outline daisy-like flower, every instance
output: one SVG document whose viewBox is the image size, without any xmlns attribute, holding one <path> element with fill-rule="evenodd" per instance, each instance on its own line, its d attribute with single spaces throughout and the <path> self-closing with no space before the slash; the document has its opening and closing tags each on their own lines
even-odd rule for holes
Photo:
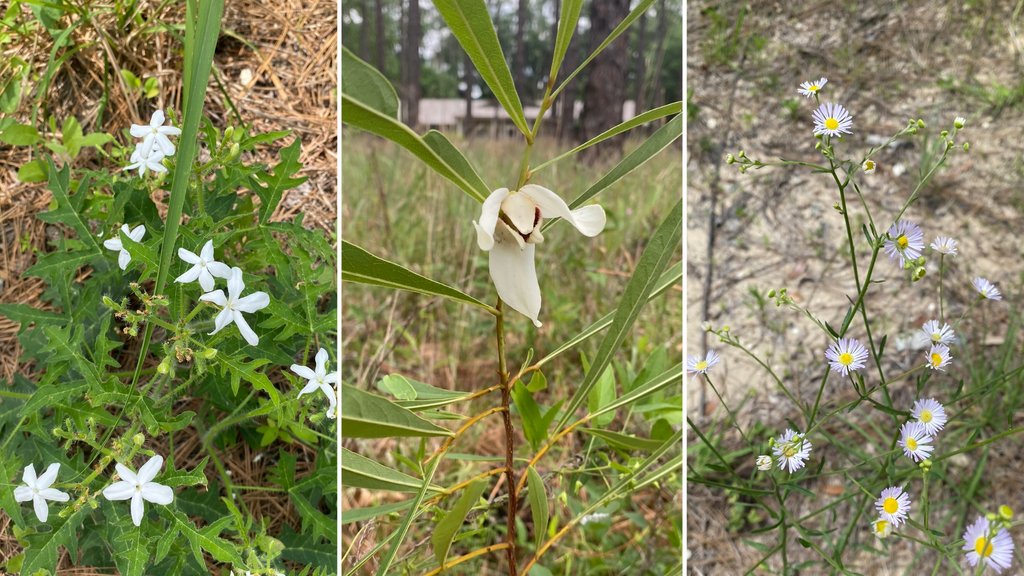
<svg viewBox="0 0 1024 576">
<path fill-rule="evenodd" d="M 131 261 L 131 254 L 124 248 L 120 237 L 114 237 L 104 241 L 103 244 L 107 249 L 119 252 L 118 257 L 118 262 L 119 266 L 122 270 L 126 270 L 127 266 Z M 127 224 L 123 224 L 120 230 L 133 241 L 140 242 L 146 231 L 145 225 L 139 225 L 130 230 Z"/>
<path fill-rule="evenodd" d="M 956 338 L 953 330 L 946 322 L 940 326 L 938 320 L 930 320 L 923 324 L 921 331 L 926 339 L 933 344 L 943 344 L 947 345 L 955 343 Z"/>
<path fill-rule="evenodd" d="M 51 487 L 56 479 L 60 464 L 52 462 L 41 476 L 37 477 L 32 463 L 24 468 L 23 477 L 24 486 L 15 487 L 14 494 L 15 500 L 19 502 L 32 501 L 36 517 L 41 522 L 46 522 L 48 517 L 48 509 L 47 500 L 62 502 L 67 502 L 70 498 L 67 493 Z"/>
<path fill-rule="evenodd" d="M 305 387 L 299 392 L 298 397 L 315 391 L 319 389 L 327 396 L 328 400 L 332 406 L 337 402 L 335 398 L 336 392 L 332 385 L 337 385 L 339 376 L 337 371 L 327 373 L 327 363 L 330 358 L 326 349 L 320 348 L 315 357 L 315 370 L 298 364 L 291 365 L 291 371 L 308 381 Z"/>
<path fill-rule="evenodd" d="M 842 338 L 837 342 L 833 342 L 826 351 L 825 355 L 830 365 L 832 371 L 840 374 L 847 375 L 852 371 L 858 370 L 864 367 L 868 356 L 868 351 L 858 340 L 850 338 Z"/>
<path fill-rule="evenodd" d="M 880 497 L 875 503 L 876 508 L 881 518 L 887 520 L 891 523 L 893 528 L 898 528 L 900 524 L 904 522 L 908 516 L 910 508 L 911 502 L 908 494 L 899 487 L 890 487 L 883 490 Z"/>
<path fill-rule="evenodd" d="M 168 137 L 181 135 L 181 130 L 173 126 L 164 126 L 165 118 L 164 112 L 158 109 L 153 113 L 149 125 L 132 124 L 130 131 L 131 135 L 137 138 L 143 138 L 137 149 L 141 158 L 148 158 L 153 150 L 159 150 L 163 157 L 175 154 L 175 147 Z"/>
<path fill-rule="evenodd" d="M 944 344 L 933 344 L 929 352 L 928 359 L 928 368 L 935 370 L 944 371 L 944 368 L 950 363 L 952 358 L 950 352 L 949 347 Z"/>
<path fill-rule="evenodd" d="M 993 537 L 993 530 L 985 516 L 979 516 L 974 523 L 967 527 L 963 536 L 965 542 L 962 549 L 967 552 L 966 558 L 972 567 L 976 566 L 981 559 L 998 574 L 1009 567 L 1013 559 L 1014 546 L 1011 536 L 1005 528 L 999 528 Z"/>
<path fill-rule="evenodd" d="M 982 277 L 977 277 L 972 280 L 972 284 L 976 291 L 978 292 L 981 299 L 996 300 L 1002 300 L 1002 295 L 997 287 L 986 279 Z"/>
<path fill-rule="evenodd" d="M 949 255 L 954 256 L 958 254 L 957 249 L 957 241 L 951 237 L 943 236 L 937 236 L 935 240 L 929 245 L 932 249 L 944 255 Z"/>
<path fill-rule="evenodd" d="M 893 529 L 893 524 L 881 517 L 873 521 L 871 525 L 873 534 L 880 539 L 884 539 L 892 533 Z"/>
<path fill-rule="evenodd" d="M 214 260 L 214 248 L 212 240 L 208 240 L 202 248 L 199 255 L 182 248 L 178 249 L 179 258 L 194 266 L 174 280 L 180 283 L 189 283 L 198 280 L 204 292 L 211 292 L 215 285 L 214 276 L 224 279 L 229 279 L 231 275 L 231 270 L 227 265 Z"/>
<path fill-rule="evenodd" d="M 114 465 L 121 480 L 110 485 L 102 491 L 103 496 L 112 501 L 131 500 L 131 517 L 135 526 L 140 526 L 144 513 L 144 500 L 158 505 L 168 505 L 173 501 L 174 495 L 172 488 L 153 481 L 163 465 L 163 458 L 159 455 L 155 455 L 140 468 L 137 474 L 127 467 L 119 463 Z"/>
<path fill-rule="evenodd" d="M 815 125 L 814 134 L 822 134 L 832 136 L 840 136 L 844 133 L 850 134 L 851 132 L 853 118 L 845 108 L 840 105 L 829 102 L 821 104 L 812 114 Z"/>
<path fill-rule="evenodd" d="M 168 172 L 168 169 L 163 165 L 162 161 L 166 156 L 160 150 L 154 149 L 147 156 L 141 153 L 141 145 L 135 149 L 130 158 L 130 164 L 123 170 L 130 171 L 128 170 L 138 169 L 140 177 L 145 175 L 146 171 L 150 171 L 160 173 Z"/>
<path fill-rule="evenodd" d="M 258 345 L 259 339 L 244 318 L 243 313 L 253 313 L 264 308 L 269 305 L 269 297 L 265 292 L 259 291 L 241 298 L 241 293 L 245 289 L 241 268 L 233 267 L 227 284 L 228 290 L 227 297 L 221 289 L 201 295 L 199 300 L 208 301 L 223 308 L 215 319 L 215 329 L 209 335 L 215 334 L 225 327 L 234 322 L 245 340 L 252 346 Z"/>
<path fill-rule="evenodd" d="M 687 358 L 687 371 L 692 374 L 705 374 L 720 361 L 720 355 L 714 350 L 708 350 L 703 360 L 699 355 L 689 355 Z"/>
<path fill-rule="evenodd" d="M 938 431 L 942 429 L 947 421 L 947 416 L 943 406 L 934 399 L 930 398 L 928 399 L 920 399 L 915 402 L 912 408 L 911 415 L 919 423 L 923 425 L 926 433 L 934 436 Z"/>
<path fill-rule="evenodd" d="M 756 466 L 759 470 L 763 471 L 767 471 L 771 469 L 773 462 L 771 456 L 767 455 L 759 455 L 756 460 Z"/>
<path fill-rule="evenodd" d="M 586 237 L 594 237 L 604 229 L 607 220 L 603 208 L 597 205 L 590 205 L 572 210 L 556 193 L 537 185 L 529 184 L 516 191 L 500 188 L 491 193 L 483 204 L 479 222 L 473 222 L 479 247 L 489 253 L 489 271 L 500 298 L 512 308 L 531 319 L 536 326 L 542 326 L 538 318 L 542 301 L 534 260 L 536 244 L 543 242 L 541 230 L 544 219 L 559 217 L 564 219 Z M 501 218 L 503 213 L 507 220 Z"/>
<path fill-rule="evenodd" d="M 875 161 L 869 159 L 864 161 L 862 165 L 862 169 L 864 173 L 869 174 L 874 173 L 876 169 L 877 165 Z"/>
<path fill-rule="evenodd" d="M 773 449 L 778 464 L 780 469 L 784 470 L 788 467 L 791 474 L 804 466 L 805 462 L 809 457 L 812 447 L 809 441 L 792 429 L 787 429 L 784 433 L 779 436 Z"/>
<path fill-rule="evenodd" d="M 818 93 L 824 86 L 827 82 L 827 78 L 823 77 L 816 81 L 808 81 L 801 83 L 798 92 L 806 97 L 810 97 Z"/>
<path fill-rule="evenodd" d="M 891 260 L 898 260 L 901 268 L 905 267 L 905 262 L 915 260 L 920 257 L 924 247 L 923 238 L 923 232 L 919 226 L 909 221 L 901 220 L 892 225 L 888 231 L 889 238 L 884 243 L 884 247 Z"/>
<path fill-rule="evenodd" d="M 954 127 L 957 129 L 962 129 L 964 126 L 966 122 L 965 118 L 960 116 L 956 116 L 954 120 Z"/>
<path fill-rule="evenodd" d="M 902 425 L 900 431 L 901 437 L 899 444 L 903 449 L 905 455 L 917 462 L 927 459 L 935 448 L 932 445 L 933 437 L 927 434 L 926 430 L 924 425 L 918 422 L 907 422 Z"/>
</svg>

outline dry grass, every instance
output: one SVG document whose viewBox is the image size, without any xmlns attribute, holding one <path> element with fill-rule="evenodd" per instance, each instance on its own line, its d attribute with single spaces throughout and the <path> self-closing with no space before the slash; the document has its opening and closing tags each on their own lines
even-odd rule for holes
<svg viewBox="0 0 1024 576">
<path fill-rule="evenodd" d="M 336 3 L 319 0 L 282 0 L 272 3 L 245 0 L 228 2 L 214 65 L 215 76 L 208 91 L 206 112 L 217 126 L 224 126 L 233 112 L 225 93 L 242 121 L 251 124 L 255 133 L 290 129 L 302 142 L 301 162 L 307 182 L 284 197 L 274 218 L 282 221 L 304 212 L 306 225 L 334 234 L 336 217 L 336 45 Z M 39 124 L 52 115 L 59 125 L 69 114 L 77 117 L 86 132 L 103 131 L 119 137 L 130 124 L 146 120 L 154 107 L 181 109 L 181 45 L 173 26 L 183 21 L 184 3 L 141 0 L 136 6 L 146 24 L 118 27 L 110 6 L 92 5 L 90 22 L 80 25 L 71 36 L 72 43 L 81 48 L 58 71 L 39 103 Z M 47 226 L 35 217 L 52 199 L 44 184 L 22 184 L 15 179 L 18 167 L 32 158 L 29 151 L 0 146 L 0 300 L 38 306 L 43 282 L 20 276 L 47 247 Z M 54 39 L 42 28 L 30 36 L 18 36 L 0 52 L 0 78 L 8 74 L 11 55 L 28 61 L 33 79 L 44 75 Z M 257 518 L 265 518 L 273 531 L 286 522 L 297 526 L 297 516 L 286 498 L 271 492 L 242 492 L 239 500 Z M 253 462 L 256 454 L 243 442 L 220 454 L 236 484 L 262 485 L 272 457 Z M 9 380 L 15 372 L 30 373 L 34 367 L 19 365 L 18 325 L 0 318 L 0 381 Z M 128 69 L 140 77 L 157 76 L 161 94 L 153 101 L 134 98 L 121 80 L 118 69 Z M 201 459 L 198 435 L 192 427 L 176 436 L 175 454 L 179 464 L 191 466 Z M 21 550 L 9 529 L 9 520 L 0 513 L 0 564 Z M 87 576 L 116 573 L 112 567 L 73 568 L 66 557 L 61 564 L 60 575 Z M 99 155 L 87 150 L 76 161 L 76 166 L 118 168 Z M 300 453 L 297 473 L 301 476 L 311 467 L 315 454 L 294 446 Z M 29 122 L 34 104 L 28 97 L 15 116 L 21 122 Z M 270 164 L 276 156 L 276 150 L 263 150 L 254 160 Z M 25 86 L 26 93 L 34 93 L 35 85 Z M 32 20 L 28 7 L 23 7 L 27 19 Z"/>
</svg>

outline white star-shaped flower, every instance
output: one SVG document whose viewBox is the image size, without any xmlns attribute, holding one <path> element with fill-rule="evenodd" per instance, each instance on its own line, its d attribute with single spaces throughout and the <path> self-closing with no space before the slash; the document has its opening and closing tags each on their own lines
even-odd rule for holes
<svg viewBox="0 0 1024 576">
<path fill-rule="evenodd" d="M 132 124 L 130 131 L 131 135 L 138 138 L 144 138 L 137 149 L 140 153 L 140 157 L 145 158 L 150 157 L 153 150 L 159 150 L 163 157 L 172 156 L 175 152 L 175 147 L 168 137 L 181 135 L 181 130 L 173 126 L 164 126 L 165 116 L 164 112 L 158 109 L 153 113 L 149 125 Z"/>
<path fill-rule="evenodd" d="M 26 466 L 23 473 L 23 481 L 25 485 L 16 487 L 14 491 L 15 500 L 19 502 L 26 502 L 32 500 L 36 516 L 40 522 L 46 522 L 48 517 L 48 509 L 47 500 L 62 502 L 67 502 L 70 498 L 67 493 L 50 487 L 56 479 L 60 464 L 52 462 L 42 476 L 37 477 L 32 463 Z"/>
<path fill-rule="evenodd" d="M 501 188 L 491 193 L 483 204 L 479 222 L 474 222 L 479 248 L 489 252 L 489 270 L 500 298 L 512 308 L 531 319 L 536 326 L 542 326 L 538 319 L 542 300 L 534 262 L 535 245 L 544 241 L 541 232 L 543 220 L 558 217 L 565 219 L 586 237 L 594 237 L 604 229 L 606 222 L 605 211 L 598 205 L 590 205 L 572 210 L 556 193 L 537 185 L 529 184 L 514 192 Z M 509 222 L 499 218 L 503 212 Z"/>
<path fill-rule="evenodd" d="M 129 170 L 138 169 L 140 177 L 145 175 L 147 170 L 154 172 L 161 173 L 169 172 L 162 162 L 166 155 L 158 149 L 153 149 L 147 154 L 141 153 L 142 145 L 140 144 L 134 151 L 130 158 L 130 163 L 124 170 Z"/>
<path fill-rule="evenodd" d="M 319 388 L 327 397 L 330 404 L 327 417 L 332 417 L 332 413 L 336 403 L 336 393 L 334 387 L 338 382 L 338 371 L 327 373 L 327 363 L 330 358 L 326 349 L 320 348 L 315 357 L 315 370 L 298 364 L 291 365 L 290 370 L 308 381 L 305 387 L 299 392 L 298 397 L 315 391 Z"/>
<path fill-rule="evenodd" d="M 228 280 L 231 276 L 231 270 L 227 265 L 214 260 L 214 249 L 212 240 L 208 240 L 202 248 L 199 255 L 182 248 L 178 249 L 179 258 L 194 266 L 174 280 L 180 283 L 189 283 L 198 279 L 200 285 L 205 292 L 211 292 L 215 285 L 214 276 Z"/>
<path fill-rule="evenodd" d="M 137 474 L 122 464 L 116 463 L 115 467 L 121 480 L 110 485 L 102 491 L 103 496 L 112 501 L 126 500 L 131 499 L 131 512 L 132 520 L 135 526 L 140 526 L 144 512 L 144 500 L 161 505 L 168 505 L 173 501 L 174 495 L 173 490 L 169 487 L 152 481 L 162 467 L 163 459 L 160 455 L 154 455 L 149 461 L 140 468 Z"/>
<path fill-rule="evenodd" d="M 223 308 L 215 320 L 215 329 L 209 335 L 215 334 L 225 327 L 234 322 L 245 340 L 252 346 L 258 345 L 259 339 L 244 318 L 243 313 L 253 313 L 268 306 L 270 301 L 269 296 L 263 291 L 256 292 L 241 298 L 241 293 L 245 289 L 241 268 L 233 267 L 228 282 L 228 292 L 227 297 L 221 289 L 201 295 L 200 300 L 211 302 Z"/>
<path fill-rule="evenodd" d="M 119 266 L 122 270 L 126 270 L 127 266 L 131 261 L 131 254 L 124 248 L 120 237 L 114 237 L 104 241 L 103 244 L 108 250 L 119 251 L 118 258 L 118 262 Z M 128 224 L 123 224 L 121 230 L 131 239 L 136 242 L 140 242 L 145 234 L 146 230 L 144 225 L 137 226 L 133 229 L 129 229 Z"/>
</svg>

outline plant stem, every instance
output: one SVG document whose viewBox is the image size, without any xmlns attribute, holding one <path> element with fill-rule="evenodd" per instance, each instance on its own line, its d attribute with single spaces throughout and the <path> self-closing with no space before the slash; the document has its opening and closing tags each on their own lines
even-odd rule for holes
<svg viewBox="0 0 1024 576">
<path fill-rule="evenodd" d="M 510 576 L 516 576 L 517 572 L 516 549 L 516 530 L 517 500 L 516 479 L 514 467 L 514 439 L 510 411 L 510 390 L 511 384 L 506 364 L 505 348 L 503 304 L 499 297 L 496 307 L 499 313 L 496 318 L 496 340 L 499 363 L 499 376 L 502 387 L 502 413 L 505 431 L 506 451 L 506 461 L 505 466 L 508 496 L 507 519 L 507 531 L 506 540 L 508 545 L 507 552 Z M 529 145 L 526 156 L 528 157 Z"/>
<path fill-rule="evenodd" d="M 508 543 L 500 543 L 479 549 L 459 557 L 447 562 L 442 566 L 426 574 L 425 576 L 434 576 L 442 573 L 449 568 L 478 556 L 503 549 L 510 549 Z"/>
</svg>

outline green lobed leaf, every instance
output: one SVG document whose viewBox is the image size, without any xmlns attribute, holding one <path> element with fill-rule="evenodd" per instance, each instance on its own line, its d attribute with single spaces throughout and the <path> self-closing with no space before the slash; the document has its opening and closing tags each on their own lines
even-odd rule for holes
<svg viewBox="0 0 1024 576">
<path fill-rule="evenodd" d="M 530 129 L 525 118 L 520 100 L 488 10 L 484 0 L 434 0 L 435 6 L 491 91 L 508 114 L 512 121 L 524 135 L 530 135 Z"/>
<path fill-rule="evenodd" d="M 355 487 L 376 490 L 387 490 L 399 492 L 419 492 L 423 484 L 421 480 L 389 468 L 370 459 L 344 448 L 341 448 L 341 476 L 342 487 Z M 441 488 L 434 486 L 427 486 L 428 491 L 439 492 Z"/>
<path fill-rule="evenodd" d="M 241 379 L 253 385 L 255 389 L 267 392 L 275 406 L 280 404 L 280 394 L 266 375 L 258 371 L 259 367 L 269 363 L 268 359 L 263 358 L 247 361 L 240 357 L 220 352 L 216 357 L 223 371 L 230 375 L 230 381 L 233 393 L 237 394 Z"/>
<path fill-rule="evenodd" d="M 455 184 L 478 202 L 483 202 L 486 195 L 476 188 L 454 169 L 430 146 L 415 132 L 404 124 L 376 110 L 355 98 L 342 92 L 341 112 L 342 120 L 345 124 L 362 129 L 397 143 L 421 160 L 429 167 Z"/>
<path fill-rule="evenodd" d="M 347 384 L 341 383 L 341 432 L 344 437 L 359 438 L 418 437 L 454 436 L 452 432 L 419 417 L 412 412 L 383 397 L 366 392 Z"/>
<path fill-rule="evenodd" d="M 570 208 L 579 207 L 602 191 L 645 163 L 681 136 L 683 127 L 683 118 L 680 114 L 661 127 L 638 147 L 625 157 L 614 167 L 569 204 Z"/>
<path fill-rule="evenodd" d="M 116 520 L 106 522 L 106 529 L 107 535 L 112 549 L 114 562 L 122 576 L 143 576 L 149 563 L 152 540 L 142 535 L 142 528 L 134 526 L 128 516 L 118 516 Z"/>
<path fill-rule="evenodd" d="M 439 566 L 444 564 L 451 546 L 452 542 L 473 506 L 477 504 L 483 491 L 487 485 L 486 480 L 477 480 L 466 487 L 453 507 L 434 527 L 431 538 L 434 554 Z"/>
<path fill-rule="evenodd" d="M 342 281 L 362 283 L 415 292 L 428 295 L 441 296 L 459 302 L 475 305 L 490 311 L 491 307 L 456 289 L 418 274 L 397 264 L 374 255 L 362 248 L 343 240 L 342 245 Z"/>
<path fill-rule="evenodd" d="M 302 169 L 302 165 L 299 161 L 301 150 L 300 140 L 296 138 L 291 145 L 281 149 L 279 153 L 280 160 L 271 172 L 262 171 L 254 175 L 251 182 L 252 188 L 260 198 L 259 216 L 261 223 L 267 223 L 276 209 L 285 190 L 291 189 L 306 181 L 306 177 L 294 177 L 295 173 Z"/>
<path fill-rule="evenodd" d="M 203 557 L 204 552 L 220 562 L 242 564 L 242 559 L 235 545 L 219 536 L 219 535 L 233 520 L 229 515 L 199 530 L 182 512 L 165 507 L 159 507 L 163 516 L 170 516 L 174 523 L 176 528 L 188 541 L 194 557 L 200 564 L 205 565 Z"/>
<path fill-rule="evenodd" d="M 545 484 L 542 478 L 532 465 L 527 468 L 528 501 L 529 501 L 534 528 L 534 537 L 535 546 L 538 550 L 545 540 L 547 528 L 549 521 L 549 511 Z"/>
<path fill-rule="evenodd" d="M 341 68 L 343 72 L 341 76 L 341 91 L 355 98 L 378 111 L 392 118 L 398 118 L 399 100 L 396 91 L 389 81 L 377 70 L 371 65 L 359 58 L 343 45 L 341 49 Z"/>
<path fill-rule="evenodd" d="M 65 317 L 57 313 L 42 310 L 23 304 L 0 304 L 0 315 L 5 317 L 12 321 L 22 324 L 22 329 L 27 328 L 29 324 L 46 325 L 60 325 L 67 321 Z"/>
<path fill-rule="evenodd" d="M 83 522 L 90 508 L 89 506 L 82 506 L 75 510 L 65 519 L 60 518 L 56 510 L 51 510 L 48 523 L 52 529 L 48 532 L 40 532 L 25 536 L 27 543 L 25 550 L 25 558 L 22 568 L 22 574 L 33 574 L 39 570 L 47 570 L 55 574 L 59 557 L 59 550 L 62 545 L 70 551 L 77 550 L 77 530 Z"/>
<path fill-rule="evenodd" d="M 651 293 L 658 284 L 663 271 L 680 247 L 682 230 L 682 198 L 671 210 L 650 239 L 627 284 L 618 306 L 611 326 L 602 341 L 591 367 L 580 386 L 567 404 L 555 429 L 561 429 L 572 416 L 590 392 L 621 345 Z"/>
</svg>

